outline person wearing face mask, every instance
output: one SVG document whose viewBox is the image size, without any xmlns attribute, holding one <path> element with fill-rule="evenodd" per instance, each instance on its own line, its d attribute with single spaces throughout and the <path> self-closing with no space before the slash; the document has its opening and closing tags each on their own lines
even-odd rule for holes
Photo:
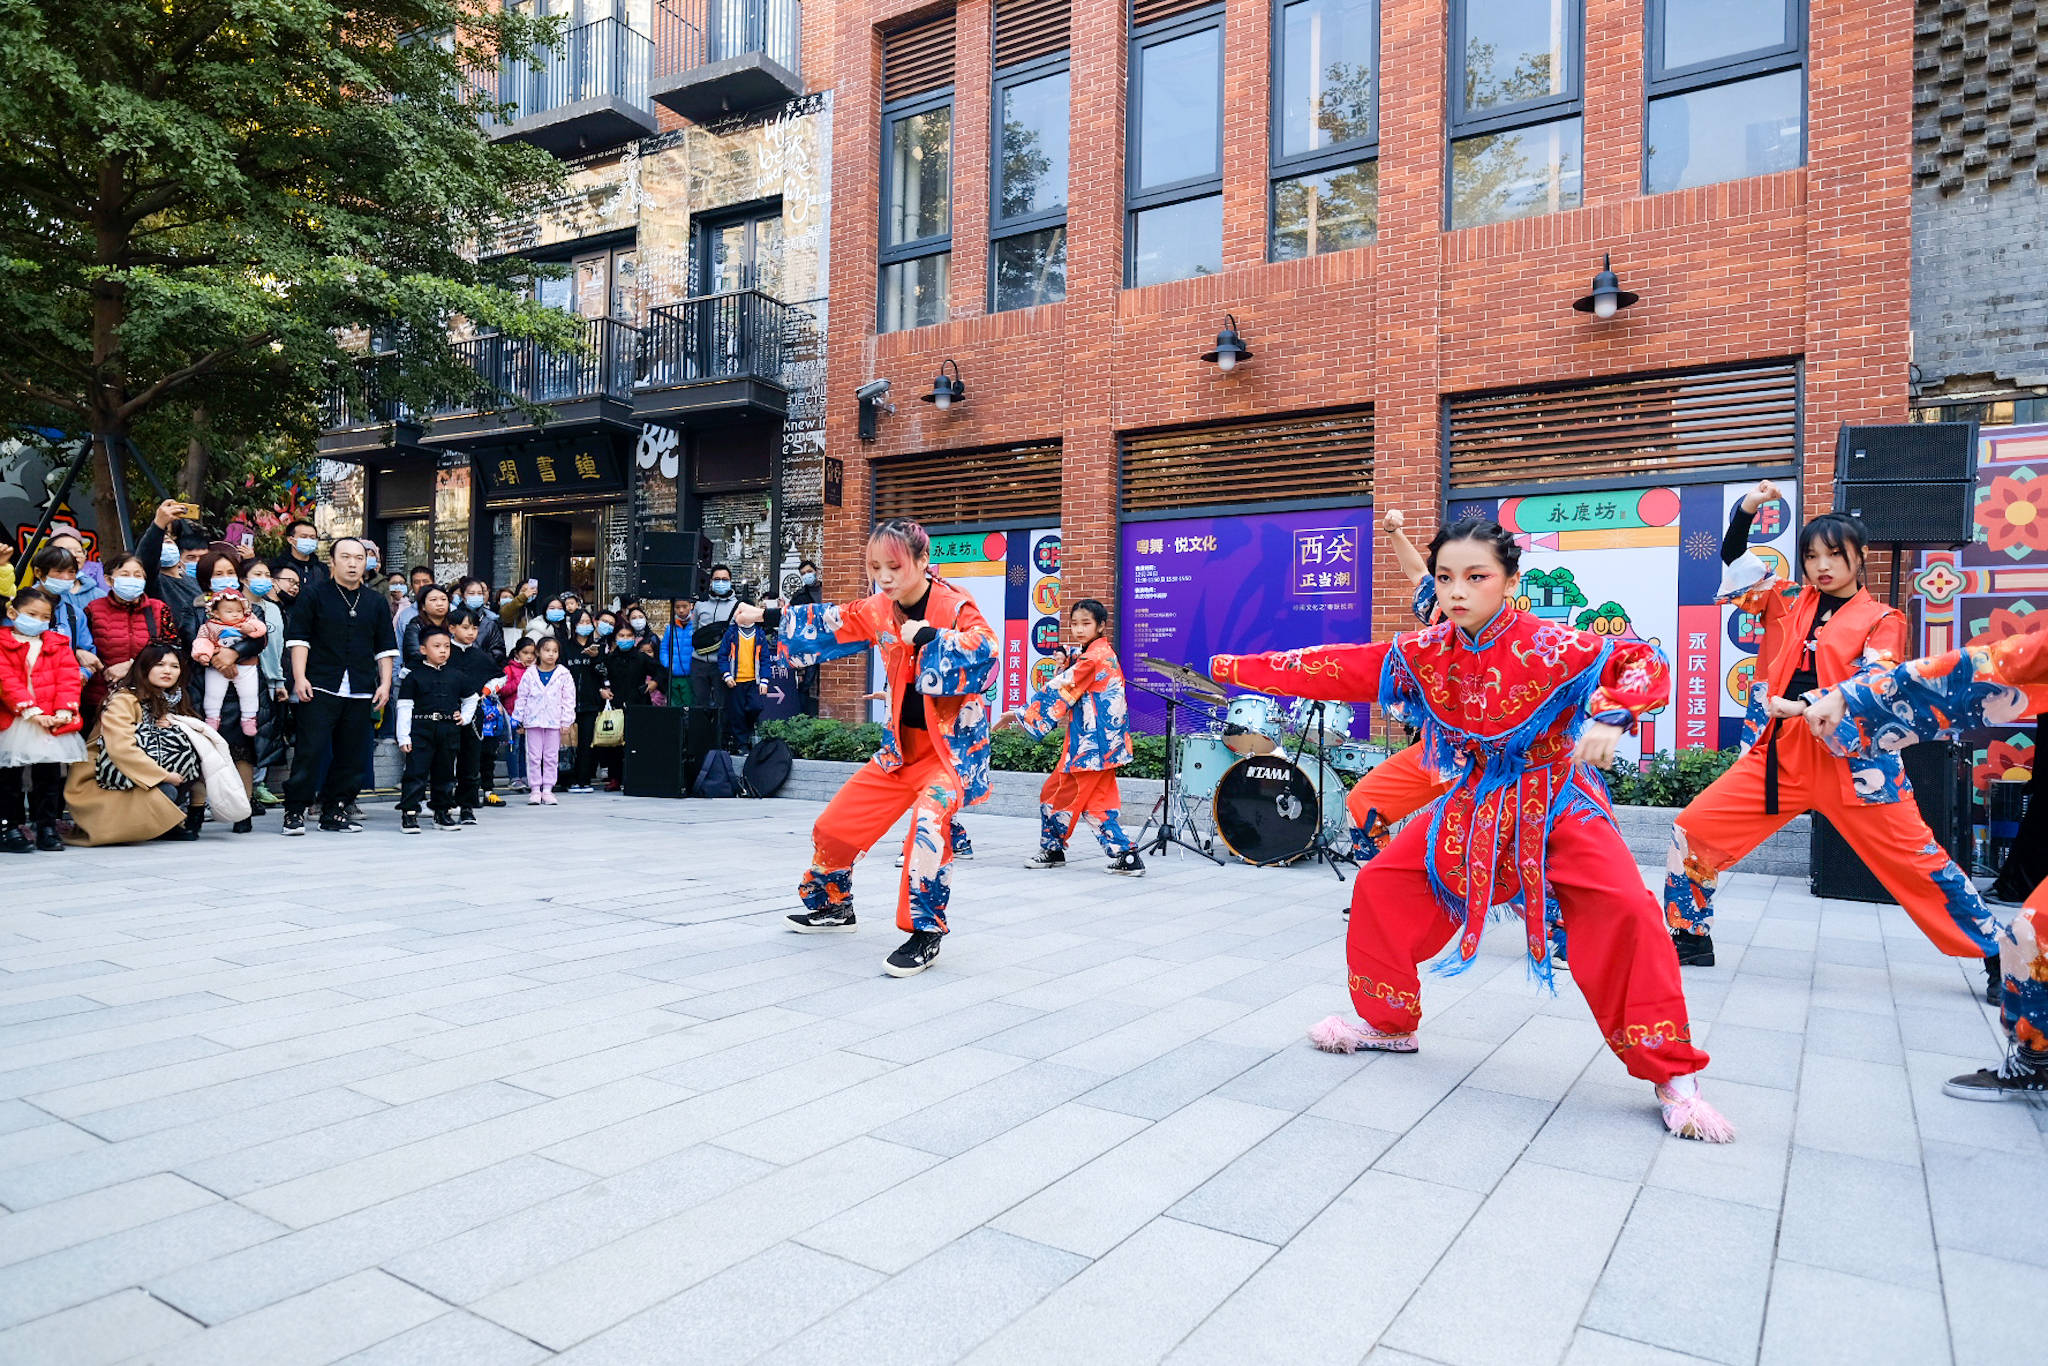
<svg viewBox="0 0 2048 1366">
<path fill-rule="evenodd" d="M 670 605 L 669 623 L 656 638 L 656 655 L 669 676 L 668 701 L 670 706 L 687 707 L 692 705 L 691 671 L 693 654 L 691 622 L 695 604 L 689 599 L 673 599 Z"/>
<path fill-rule="evenodd" d="M 719 657 L 726 633 L 739 605 L 730 568 L 722 563 L 711 568 L 708 597 L 698 602 L 690 617 L 692 657 L 690 671 L 693 708 L 716 708 L 721 717 L 721 745 L 730 742 L 723 716 L 727 708 L 728 690 L 724 684 L 719 664 Z"/>
<path fill-rule="evenodd" d="M 477 616 L 479 628 L 475 646 L 490 658 L 496 670 L 502 671 L 507 652 L 504 628 L 497 614 L 489 609 L 492 597 L 489 587 L 483 580 L 472 577 L 461 581 L 456 588 L 457 606 Z"/>
<path fill-rule="evenodd" d="M 272 563 L 273 573 L 286 566 L 290 566 L 298 576 L 303 592 L 330 578 L 330 568 L 317 558 L 319 543 L 317 533 L 312 523 L 303 519 L 295 519 L 285 529 L 285 553 Z"/>
<path fill-rule="evenodd" d="M 394 574 L 387 576 L 384 588 L 385 597 L 392 611 L 394 631 L 402 640 L 407 627 L 417 616 L 417 604 L 403 576 Z"/>
<path fill-rule="evenodd" d="M 74 529 L 61 525 L 52 528 L 47 539 L 47 546 L 68 550 L 78 563 L 79 571 L 69 599 L 82 609 L 105 595 L 109 591 L 101 565 L 91 557 L 83 537 Z"/>
<path fill-rule="evenodd" d="M 537 642 L 542 639 L 552 638 L 562 641 L 566 649 L 568 632 L 566 607 L 561 598 L 554 597 L 546 600 L 544 607 L 529 620 L 523 633 L 525 638 Z"/>
<path fill-rule="evenodd" d="M 417 613 L 399 635 L 401 642 L 401 678 L 404 671 L 419 666 L 422 656 L 419 646 L 420 635 L 429 625 L 446 629 L 452 603 L 447 591 L 430 583 L 416 598 Z"/>
<path fill-rule="evenodd" d="M 822 582 L 814 561 L 805 558 L 799 564 L 799 588 L 787 599 L 787 606 L 820 605 L 823 601 Z M 813 716 L 818 715 L 820 668 L 816 665 L 811 665 L 797 671 L 797 684 L 800 707 L 803 714 Z"/>
<path fill-rule="evenodd" d="M 37 553 L 33 561 L 38 586 L 50 594 L 55 605 L 51 629 L 69 639 L 83 679 L 91 677 L 101 665 L 83 602 L 76 600 L 75 590 L 80 570 L 79 562 L 70 550 L 52 544 Z"/>
<path fill-rule="evenodd" d="M 573 679 L 576 702 L 576 723 L 573 733 L 564 736 L 565 743 L 574 738 L 574 756 L 568 793 L 590 793 L 599 756 L 592 745 L 596 718 L 612 695 L 603 659 L 604 650 L 597 640 L 597 618 L 580 610 L 572 614 L 566 623 L 567 636 L 561 662 Z"/>
<path fill-rule="evenodd" d="M 198 579 L 198 562 L 209 542 L 200 526 L 184 517 L 186 505 L 173 498 L 160 502 L 151 524 L 137 541 L 135 553 L 150 570 L 146 594 L 166 604 L 174 622 L 182 628 L 202 592 Z"/>
<path fill-rule="evenodd" d="M 57 606 L 53 595 L 40 588 L 19 589 L 7 605 L 7 629 L 0 631 L 0 852 L 23 853 L 63 849 L 58 829 L 66 767 L 85 756 L 80 715 L 80 680 L 68 639 L 49 628 Z"/>
<path fill-rule="evenodd" d="M 263 703 L 256 747 L 256 781 L 252 796 L 263 808 L 282 803 L 266 780 L 274 776 L 281 782 L 285 769 L 289 718 L 283 656 L 284 618 L 276 600 L 276 577 L 265 562 L 251 558 L 242 564 L 243 590 L 251 610 L 265 626 L 264 646 L 257 660 Z"/>
<path fill-rule="evenodd" d="M 654 699 L 663 693 L 668 683 L 668 672 L 655 655 L 640 648 L 645 641 L 645 614 L 634 612 L 615 634 L 614 647 L 604 662 L 616 706 L 659 705 Z"/>
<path fill-rule="evenodd" d="M 288 616 L 302 589 L 302 580 L 297 570 L 289 565 L 280 566 L 272 565 L 273 597 L 281 612 Z"/>
<path fill-rule="evenodd" d="M 144 648 L 153 643 L 176 645 L 179 639 L 170 611 L 163 603 L 147 595 L 148 574 L 143 561 L 134 554 L 118 556 L 109 569 L 109 594 L 87 605 L 86 614 L 103 668 L 84 686 L 83 701 L 86 729 L 90 731 L 113 685 L 120 683 Z"/>
</svg>

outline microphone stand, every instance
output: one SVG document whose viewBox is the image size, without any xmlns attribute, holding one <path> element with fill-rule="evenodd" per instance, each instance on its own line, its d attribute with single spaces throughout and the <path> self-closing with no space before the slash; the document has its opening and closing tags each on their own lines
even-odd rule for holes
<svg viewBox="0 0 2048 1366">
<path fill-rule="evenodd" d="M 1142 827 L 1135 846 L 1143 852 L 1159 857 L 1170 843 L 1205 857 L 1220 866 L 1226 861 L 1213 852 L 1213 841 L 1202 837 L 1189 811 L 1179 783 L 1176 716 L 1178 707 L 1183 704 L 1177 684 L 1170 684 L 1171 691 L 1161 691 L 1126 678 L 1126 686 L 1162 699 L 1167 707 L 1166 762 L 1164 790 Z M 1156 823 L 1157 834 L 1151 834 Z"/>
<path fill-rule="evenodd" d="M 1346 879 L 1341 864 L 1348 864 L 1355 869 L 1361 866 L 1354 853 L 1339 851 L 1330 841 L 1326 829 L 1324 812 L 1325 784 L 1329 766 L 1323 755 L 1326 749 L 1326 729 L 1325 702 L 1311 700 L 1310 705 L 1314 715 L 1318 748 L 1317 759 L 1318 765 L 1315 776 L 1316 806 L 1314 833 L 1310 844 L 1301 857 L 1305 859 L 1324 863 L 1341 882 Z M 1305 725 L 1294 758 L 1298 768 L 1307 740 L 1307 728 Z"/>
</svg>

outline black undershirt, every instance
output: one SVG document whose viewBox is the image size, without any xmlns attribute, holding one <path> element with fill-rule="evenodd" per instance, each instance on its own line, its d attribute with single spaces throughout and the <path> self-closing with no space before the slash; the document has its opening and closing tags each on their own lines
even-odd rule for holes
<svg viewBox="0 0 2048 1366">
<path fill-rule="evenodd" d="M 914 667 L 906 683 L 899 714 L 899 729 L 928 729 L 924 697 L 917 687 L 917 671 Z M 924 622 L 930 595 L 929 583 L 926 591 L 915 604 L 899 607 L 910 621 Z M 915 643 L 918 636 L 931 629 L 927 626 L 909 637 Z"/>
<path fill-rule="evenodd" d="M 1803 645 L 1799 664 L 1779 696 L 1795 700 L 1819 687 L 1816 667 L 1818 634 L 1836 611 L 1854 596 L 1854 590 L 1840 597 L 1823 593 Z M 1738 502 L 1733 510 L 1721 549 L 1723 564 L 1732 564 L 1748 551 L 1749 534 L 1755 515 Z"/>
</svg>

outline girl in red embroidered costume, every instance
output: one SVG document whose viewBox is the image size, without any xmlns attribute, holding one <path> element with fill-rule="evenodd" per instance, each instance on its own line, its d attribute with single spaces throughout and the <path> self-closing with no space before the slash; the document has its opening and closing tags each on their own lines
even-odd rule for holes
<svg viewBox="0 0 2048 1366">
<path fill-rule="evenodd" d="M 1430 545 L 1429 564 L 1446 620 L 1386 643 L 1333 646 L 1212 660 L 1211 675 L 1220 683 L 1282 695 L 1355 702 L 1379 701 L 1393 716 L 1421 727 L 1429 767 L 1453 783 L 1425 821 L 1412 822 L 1355 879 L 1347 945 L 1350 990 L 1361 1023 L 1333 1016 L 1309 1032 L 1325 1051 L 1413 1052 L 1421 1013 L 1417 965 L 1458 940 L 1438 968 L 1451 973 L 1470 966 L 1491 908 L 1518 902 L 1527 951 L 1538 977 L 1551 980 L 1550 918 L 1558 918 L 1571 937 L 1573 974 L 1610 1046 L 1630 1073 L 1653 1083 L 1669 1130 L 1684 1137 L 1727 1142 L 1733 1129 L 1700 1095 L 1696 1075 L 1709 1059 L 1693 1045 L 1675 951 L 1612 819 L 1604 786 L 1592 769 L 1607 766 L 1627 725 L 1668 696 L 1668 667 L 1653 646 L 1616 641 L 1542 620 L 1511 605 L 1521 553 L 1512 536 L 1492 521 L 1466 521 L 1441 529 Z"/>
</svg>

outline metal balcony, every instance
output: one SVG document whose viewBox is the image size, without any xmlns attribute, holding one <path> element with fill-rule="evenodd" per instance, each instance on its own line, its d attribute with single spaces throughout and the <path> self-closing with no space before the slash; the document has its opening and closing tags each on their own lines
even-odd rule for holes
<svg viewBox="0 0 2048 1366">
<path fill-rule="evenodd" d="M 802 15 L 800 0 L 656 0 L 654 15 L 656 57 L 651 85 L 652 99 L 697 124 L 779 104 L 803 92 L 800 58 Z"/>
<path fill-rule="evenodd" d="M 321 457 L 354 462 L 384 456 L 421 451 L 422 428 L 417 413 L 392 394 L 396 354 L 382 353 L 358 357 L 353 363 L 356 370 L 355 383 L 335 383 L 327 396 L 318 451 Z"/>
<path fill-rule="evenodd" d="M 506 60 L 497 74 L 497 100 L 508 107 L 504 120 L 490 123 L 486 129 L 494 139 L 526 141 L 565 158 L 606 149 L 656 133 L 658 121 L 647 96 L 653 41 L 616 18 L 605 18 L 567 30 L 561 45 L 538 55 L 539 65 Z"/>
<path fill-rule="evenodd" d="M 699 426 L 753 417 L 782 420 L 787 414 L 788 392 L 784 374 L 792 330 L 804 324 L 810 316 L 760 291 L 740 291 L 689 299 L 650 310 L 634 403 L 637 416 Z"/>
<path fill-rule="evenodd" d="M 545 425 L 551 432 L 608 427 L 623 431 L 632 429 L 634 381 L 643 338 L 640 329 L 618 319 L 585 319 L 584 347 L 575 351 L 549 351 L 532 342 L 494 334 L 457 343 L 455 350 L 477 376 L 477 388 L 445 399 L 433 406 L 434 422 L 424 438 L 428 445 L 469 448 L 525 439 L 539 426 L 519 405 L 540 405 L 549 411 Z"/>
</svg>

